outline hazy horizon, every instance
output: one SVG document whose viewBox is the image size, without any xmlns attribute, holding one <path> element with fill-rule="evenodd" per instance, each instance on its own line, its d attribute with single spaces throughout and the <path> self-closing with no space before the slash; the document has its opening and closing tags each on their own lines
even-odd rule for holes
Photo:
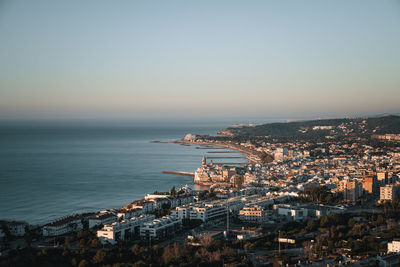
<svg viewBox="0 0 400 267">
<path fill-rule="evenodd" d="M 400 113 L 400 1 L 393 1 L 257 1 L 167 1 L 120 1 L 116 2 L 98 1 L 0 1 L 0 120 L 73 119 L 199 119 L 222 120 L 303 119 L 364 116 L 373 116 L 384 113 Z"/>
</svg>

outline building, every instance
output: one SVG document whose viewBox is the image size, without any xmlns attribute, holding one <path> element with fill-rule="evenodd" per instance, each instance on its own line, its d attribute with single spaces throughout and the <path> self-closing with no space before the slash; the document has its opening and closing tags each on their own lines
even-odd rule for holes
<svg viewBox="0 0 400 267">
<path fill-rule="evenodd" d="M 345 208 L 343 207 L 330 206 L 320 205 L 312 205 L 307 208 L 308 210 L 308 215 L 311 216 L 319 218 L 322 216 L 326 216 L 335 213 L 341 213 L 345 211 Z"/>
<path fill-rule="evenodd" d="M 390 201 L 391 201 L 395 200 L 399 198 L 398 194 L 399 192 L 399 186 L 397 185 L 387 185 L 380 187 L 380 197 L 379 202 Z"/>
<path fill-rule="evenodd" d="M 190 219 L 190 212 L 192 209 L 192 207 L 187 205 L 185 206 L 177 207 L 173 210 L 171 212 L 171 216 L 172 216 L 176 219 L 181 219 L 179 220 L 186 219 Z"/>
<path fill-rule="evenodd" d="M 297 206 L 293 206 L 289 204 L 278 204 L 274 205 L 274 210 L 276 210 L 278 215 L 283 216 L 287 218 L 295 221 L 304 220 L 308 215 L 308 209 L 303 207 Z"/>
<path fill-rule="evenodd" d="M 133 217 L 137 217 L 143 214 L 142 212 L 142 208 L 133 208 L 129 209 L 122 209 L 118 211 L 117 216 L 119 218 L 125 219 L 129 219 Z"/>
<path fill-rule="evenodd" d="M 186 219 L 194 220 L 196 219 L 201 220 L 204 222 L 212 220 L 226 216 L 227 212 L 226 208 L 220 205 L 208 204 L 194 204 L 178 207 L 170 213 L 176 219 L 181 219 L 179 220 Z"/>
<path fill-rule="evenodd" d="M 194 202 L 194 196 L 191 194 L 181 194 L 173 196 L 169 194 L 163 194 L 159 193 L 161 194 L 146 194 L 145 199 L 149 201 L 153 201 L 156 209 L 161 209 L 164 205 L 168 205 L 172 208 L 174 208 L 183 205 L 189 204 L 193 202 Z"/>
<path fill-rule="evenodd" d="M 10 235 L 15 236 L 24 236 L 28 225 L 26 222 L 12 221 L 0 221 L 0 228 L 4 234 L 5 233 L 8 232 Z"/>
<path fill-rule="evenodd" d="M 377 182 L 376 178 L 372 175 L 365 177 L 362 182 L 362 184 L 363 190 L 369 194 L 376 194 L 377 192 Z"/>
<path fill-rule="evenodd" d="M 247 206 L 249 207 L 244 207 L 243 209 L 239 211 L 239 215 L 238 216 L 240 220 L 248 222 L 264 223 L 264 222 L 268 221 L 268 214 L 266 210 L 263 207 L 259 206 Z"/>
<path fill-rule="evenodd" d="M 97 231 L 97 236 L 102 244 L 110 243 L 111 244 L 116 244 L 120 240 L 128 240 L 132 238 L 132 236 L 140 234 L 140 229 L 146 222 L 153 221 L 156 217 L 153 215 L 142 215 L 139 217 L 135 217 L 110 224 L 106 224 L 102 229 Z"/>
<path fill-rule="evenodd" d="M 356 202 L 359 198 L 361 191 L 360 193 L 361 184 L 356 180 L 345 179 L 340 181 L 337 184 L 337 192 L 341 192 L 343 195 L 344 200 L 351 202 Z"/>
<path fill-rule="evenodd" d="M 182 225 L 182 221 L 180 219 L 176 219 L 172 216 L 164 216 L 164 217 L 152 220 L 145 223 L 143 225 L 140 229 L 140 237 L 145 240 L 154 239 L 160 240 L 168 237 L 172 236 L 181 229 Z"/>
<path fill-rule="evenodd" d="M 98 214 L 90 218 L 89 219 L 89 229 L 90 229 L 96 226 L 101 225 L 110 224 L 118 220 L 118 217 L 113 213 L 105 211 L 106 212 L 100 212 L 100 214 Z"/>
<path fill-rule="evenodd" d="M 376 177 L 377 175 L 377 181 L 380 186 L 384 186 L 384 185 L 388 184 L 388 173 L 386 172 L 377 172 Z"/>
<path fill-rule="evenodd" d="M 396 253 L 400 252 L 400 240 L 396 240 L 397 239 L 393 240 L 394 241 L 388 243 L 387 253 Z"/>
<path fill-rule="evenodd" d="M 132 210 L 137 209 L 141 209 L 142 214 L 146 214 L 151 213 L 155 211 L 155 204 L 153 201 L 145 200 L 141 200 L 131 203 L 131 208 Z"/>
<path fill-rule="evenodd" d="M 42 235 L 45 236 L 57 236 L 69 233 L 78 231 L 83 229 L 82 219 L 83 219 L 81 215 L 71 215 L 73 216 L 64 217 L 62 218 L 47 224 L 43 226 L 42 231 Z"/>
<path fill-rule="evenodd" d="M 220 183 L 227 184 L 230 182 L 231 178 L 238 174 L 235 168 L 221 165 L 213 164 L 212 160 L 208 165 L 204 155 L 202 161 L 202 166 L 195 171 L 194 176 L 194 180 L 193 180 L 195 184 L 201 184 L 210 185 L 216 183 Z"/>
<path fill-rule="evenodd" d="M 202 204 L 194 206 L 190 212 L 190 218 L 191 220 L 195 219 L 199 219 L 203 221 L 204 222 L 212 220 L 226 216 L 227 210 L 223 207 L 218 205 L 208 204 Z"/>
</svg>

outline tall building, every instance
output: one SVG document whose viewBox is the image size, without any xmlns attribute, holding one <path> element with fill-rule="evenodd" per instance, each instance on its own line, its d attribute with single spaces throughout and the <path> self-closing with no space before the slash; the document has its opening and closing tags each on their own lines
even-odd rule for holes
<svg viewBox="0 0 400 267">
<path fill-rule="evenodd" d="M 202 166 L 207 166 L 206 159 L 205 155 L 204 157 L 203 155 L 202 162 Z"/>
<path fill-rule="evenodd" d="M 379 202 L 390 201 L 392 201 L 398 199 L 399 187 L 398 185 L 388 185 L 380 187 L 380 197 Z"/>
<path fill-rule="evenodd" d="M 343 195 L 343 197 L 346 201 L 355 202 L 359 199 L 360 189 L 359 191 L 360 186 L 357 180 L 353 180 L 345 179 L 343 180 L 342 180 L 337 183 L 337 192 L 341 192 Z"/>
<path fill-rule="evenodd" d="M 376 178 L 372 175 L 365 177 L 362 182 L 362 187 L 364 191 L 370 194 L 376 194 L 377 192 L 377 183 Z"/>
<path fill-rule="evenodd" d="M 377 180 L 380 186 L 384 186 L 384 185 L 388 184 L 388 173 L 386 172 L 377 172 L 376 177 L 377 175 Z"/>
</svg>

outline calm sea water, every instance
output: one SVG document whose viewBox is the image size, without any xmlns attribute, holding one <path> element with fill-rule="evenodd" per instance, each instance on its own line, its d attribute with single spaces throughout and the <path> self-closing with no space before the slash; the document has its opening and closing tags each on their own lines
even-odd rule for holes
<svg viewBox="0 0 400 267">
<path fill-rule="evenodd" d="M 181 138 L 187 133 L 215 134 L 217 130 L 227 127 L 229 123 L 181 123 L 117 122 L 67 122 L 0 122 L 0 219 L 24 220 L 33 224 L 40 224 L 65 215 L 87 211 L 94 211 L 111 208 L 118 208 L 151 192 L 168 190 L 173 186 L 180 187 L 188 184 L 193 187 L 192 178 L 185 176 L 162 174 L 162 170 L 172 170 L 192 172 L 200 166 L 202 156 L 208 151 L 194 147 L 168 143 L 152 143 L 151 140 L 172 140 Z"/>
</svg>

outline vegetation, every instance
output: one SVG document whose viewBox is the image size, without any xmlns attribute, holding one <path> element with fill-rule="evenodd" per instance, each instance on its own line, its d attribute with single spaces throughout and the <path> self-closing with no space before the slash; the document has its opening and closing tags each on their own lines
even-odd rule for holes
<svg viewBox="0 0 400 267">
<path fill-rule="evenodd" d="M 322 130 L 314 131 L 310 130 L 303 133 L 298 130 L 305 129 L 309 129 L 315 126 L 332 126 L 336 127 L 342 124 L 347 124 L 351 130 L 351 134 L 356 135 L 364 135 L 394 133 L 400 133 L 400 116 L 386 116 L 370 118 L 355 118 L 333 119 L 314 120 L 304 121 L 298 121 L 283 123 L 272 123 L 254 126 L 255 127 L 227 128 L 233 135 L 238 138 L 242 137 L 244 140 L 250 137 L 261 136 L 263 137 L 268 136 L 272 138 L 277 138 L 281 140 L 306 139 L 306 140 L 321 139 L 325 139 L 325 136 L 330 134 L 330 130 Z M 357 123 L 360 123 L 365 120 L 366 126 L 362 129 L 357 126 Z"/>
<path fill-rule="evenodd" d="M 251 266 L 251 262 L 244 256 L 237 253 L 234 249 L 224 246 L 221 242 L 212 240 L 205 246 L 197 247 L 176 243 L 163 247 L 156 245 L 152 247 L 144 247 L 136 244 L 131 247 L 120 248 L 100 249 L 95 250 L 84 247 L 80 249 L 36 249 L 28 248 L 16 251 L 12 251 L 7 262 L 4 262 L 4 266 L 76 266 L 80 267 L 85 266 L 182 266 L 220 266 L 225 263 L 228 266 Z"/>
<path fill-rule="evenodd" d="M 300 198 L 303 200 L 316 204 L 320 204 L 335 205 L 340 203 L 344 200 L 341 194 L 335 194 L 330 192 L 326 187 L 322 186 L 317 186 L 315 187 L 311 187 L 303 190 L 298 193 Z"/>
</svg>

